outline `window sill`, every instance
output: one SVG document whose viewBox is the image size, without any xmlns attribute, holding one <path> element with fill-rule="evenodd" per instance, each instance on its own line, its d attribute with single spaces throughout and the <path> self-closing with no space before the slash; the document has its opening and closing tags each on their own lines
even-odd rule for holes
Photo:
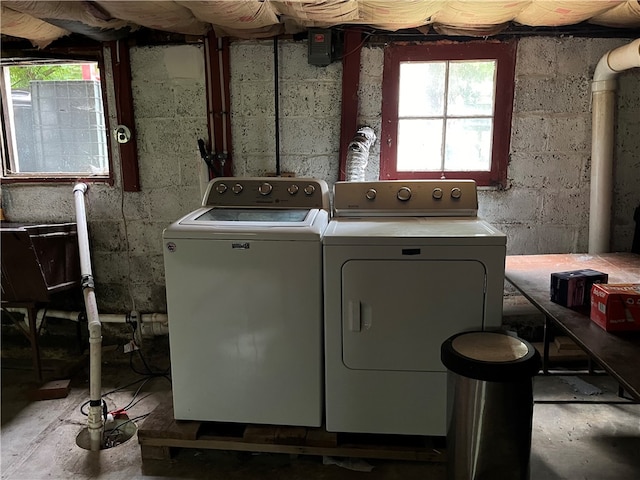
<svg viewBox="0 0 640 480">
<path fill-rule="evenodd" d="M 41 175 L 36 175 L 30 174 L 28 175 L 19 175 L 3 176 L 0 181 L 4 184 L 32 184 L 36 183 L 45 184 L 51 184 L 55 183 L 60 184 L 71 184 L 79 182 L 92 183 L 105 183 L 111 186 L 114 184 L 112 176 L 89 176 L 83 177 L 80 175 L 71 175 L 67 176 L 57 175 L 54 176 L 45 174 Z"/>
<path fill-rule="evenodd" d="M 500 186 L 477 186 L 477 191 L 503 191 L 506 189 Z"/>
</svg>

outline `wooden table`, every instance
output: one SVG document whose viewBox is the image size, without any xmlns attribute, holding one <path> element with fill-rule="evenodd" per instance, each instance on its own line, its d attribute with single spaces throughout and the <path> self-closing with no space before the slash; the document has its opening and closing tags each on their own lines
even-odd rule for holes
<svg viewBox="0 0 640 480">
<path fill-rule="evenodd" d="M 580 346 L 593 360 L 618 381 L 621 387 L 636 400 L 640 401 L 640 332 L 609 333 L 590 320 L 588 309 L 574 310 L 550 301 L 550 273 L 591 268 L 609 275 L 608 283 L 640 283 L 640 255 L 629 253 L 608 253 L 606 254 L 567 254 L 507 256 L 505 277 L 512 284 L 545 315 L 544 363 L 545 373 L 548 363 L 549 325 L 557 326 Z"/>
</svg>

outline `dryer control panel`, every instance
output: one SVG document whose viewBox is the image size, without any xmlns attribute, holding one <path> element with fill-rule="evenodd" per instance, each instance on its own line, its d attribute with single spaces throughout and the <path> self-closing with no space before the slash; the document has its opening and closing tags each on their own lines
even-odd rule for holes
<svg viewBox="0 0 640 480">
<path fill-rule="evenodd" d="M 334 193 L 334 208 L 336 216 L 380 216 L 384 215 L 431 216 L 476 216 L 478 207 L 476 183 L 472 180 L 415 180 L 409 181 L 393 180 L 391 181 L 361 182 L 336 182 Z"/>
<path fill-rule="evenodd" d="M 209 182 L 203 201 L 202 206 L 237 207 L 299 208 L 312 208 L 329 210 L 330 206 L 330 199 L 328 185 L 324 180 L 309 178 L 283 177 L 219 177 Z"/>
</svg>

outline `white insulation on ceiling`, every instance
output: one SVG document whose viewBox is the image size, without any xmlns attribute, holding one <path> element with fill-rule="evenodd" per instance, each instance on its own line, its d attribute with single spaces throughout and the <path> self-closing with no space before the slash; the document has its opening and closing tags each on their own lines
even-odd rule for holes
<svg viewBox="0 0 640 480">
<path fill-rule="evenodd" d="M 107 30 L 128 27 L 135 30 L 141 26 L 162 31 L 193 35 L 201 35 L 212 29 L 219 35 L 246 38 L 266 37 L 286 33 L 295 33 L 309 27 L 330 27 L 338 25 L 362 25 L 390 31 L 417 27 L 424 32 L 434 28 L 439 34 L 485 36 L 498 33 L 512 23 L 529 26 L 563 26 L 584 22 L 611 27 L 640 28 L 640 0 L 326 0 L 322 1 L 300 0 L 285 1 L 265 0 L 223 0 L 129 1 L 103 0 L 91 2 L 77 1 L 19 1 L 3 0 L 1 4 L 1 33 L 30 40 L 33 44 L 42 47 L 57 39 L 74 31 L 74 25 Z M 66 29 L 60 27 L 62 21 Z"/>
</svg>

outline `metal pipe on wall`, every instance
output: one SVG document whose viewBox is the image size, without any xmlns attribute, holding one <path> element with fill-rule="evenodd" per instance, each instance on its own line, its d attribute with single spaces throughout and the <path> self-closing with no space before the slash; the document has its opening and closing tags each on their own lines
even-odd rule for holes
<svg viewBox="0 0 640 480">
<path fill-rule="evenodd" d="M 87 223 L 84 196 L 87 190 L 87 184 L 79 183 L 74 186 L 73 193 L 74 193 L 81 273 L 82 278 L 81 282 L 88 322 L 89 337 L 90 383 L 90 395 L 88 415 L 88 428 L 90 443 L 90 448 L 93 452 L 101 448 L 104 425 L 102 413 L 101 382 L 101 353 L 102 343 L 101 326 L 94 289 L 94 283 L 92 273 Z"/>
<path fill-rule="evenodd" d="M 278 36 L 273 36 L 273 54 L 274 76 L 274 110 L 275 132 L 275 160 L 276 176 L 281 176 L 280 151 L 280 132 L 279 109 L 279 71 L 278 48 Z"/>
<path fill-rule="evenodd" d="M 206 36 L 204 44 L 206 96 L 207 106 L 207 125 L 211 158 L 219 167 L 215 172 L 212 168 L 206 178 L 201 177 L 201 197 L 203 197 L 210 179 L 219 176 L 233 176 L 230 106 L 231 102 L 229 86 L 230 82 L 229 41 L 225 38 L 217 37 L 212 29 Z"/>
<path fill-rule="evenodd" d="M 613 160 L 615 144 L 615 103 L 617 83 L 616 77 L 621 71 L 640 66 L 640 38 L 628 44 L 609 51 L 600 60 L 595 69 L 592 85 L 592 145 L 589 223 L 589 253 L 604 253 L 610 251 L 611 226 L 613 187 Z"/>
</svg>

